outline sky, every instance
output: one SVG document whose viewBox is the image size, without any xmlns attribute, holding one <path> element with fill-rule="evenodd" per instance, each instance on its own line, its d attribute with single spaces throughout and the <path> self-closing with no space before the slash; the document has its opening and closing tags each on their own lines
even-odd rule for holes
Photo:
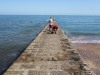
<svg viewBox="0 0 100 75">
<path fill-rule="evenodd" d="M 100 0 L 0 0 L 0 15 L 100 15 Z"/>
</svg>

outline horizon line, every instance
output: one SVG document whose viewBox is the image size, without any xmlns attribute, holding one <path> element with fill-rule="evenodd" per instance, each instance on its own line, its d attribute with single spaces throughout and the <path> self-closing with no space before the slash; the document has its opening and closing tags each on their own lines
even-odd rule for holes
<svg viewBox="0 0 100 75">
<path fill-rule="evenodd" d="M 17 15 L 15 16 L 20 15 L 18 16 L 23 15 L 27 15 L 25 16 L 30 15 L 35 15 L 39 16 L 37 15 L 42 16 L 42 15 L 47 16 L 45 15 L 49 16 L 64 16 L 62 15 L 67 16 L 100 16 L 100 15 L 96 14 L 98 15 L 91 14 L 93 15 L 89 14 L 78 14 L 80 15 L 76 14 L 55 14 L 57 15 L 53 14 L 0 14 L 0 16 L 7 15 Z"/>
</svg>

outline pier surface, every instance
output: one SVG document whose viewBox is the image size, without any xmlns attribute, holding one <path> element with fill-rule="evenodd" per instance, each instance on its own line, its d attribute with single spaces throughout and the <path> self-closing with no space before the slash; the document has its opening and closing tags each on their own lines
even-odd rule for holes
<svg viewBox="0 0 100 75">
<path fill-rule="evenodd" d="M 57 34 L 50 34 L 48 30 L 48 24 L 43 30 L 37 37 L 26 49 L 20 56 L 9 68 L 4 74 L 5 75 L 96 75 L 88 68 L 87 64 L 84 63 L 83 60 L 77 51 L 71 44 L 67 37 L 65 35 L 59 27 L 59 31 L 58 29 Z"/>
</svg>

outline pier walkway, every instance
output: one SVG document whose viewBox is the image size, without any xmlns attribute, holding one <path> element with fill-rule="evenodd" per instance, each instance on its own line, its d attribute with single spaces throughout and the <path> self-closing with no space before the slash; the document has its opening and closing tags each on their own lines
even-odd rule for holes
<svg viewBox="0 0 100 75">
<path fill-rule="evenodd" d="M 11 66 L 4 74 L 5 75 L 95 75 L 88 67 L 83 61 L 81 57 L 77 51 L 71 44 L 67 37 L 65 35 L 59 27 L 59 31 L 58 29 L 57 34 L 50 34 L 48 30 L 48 24 L 43 30 L 37 37 L 26 49 L 20 56 Z"/>
</svg>

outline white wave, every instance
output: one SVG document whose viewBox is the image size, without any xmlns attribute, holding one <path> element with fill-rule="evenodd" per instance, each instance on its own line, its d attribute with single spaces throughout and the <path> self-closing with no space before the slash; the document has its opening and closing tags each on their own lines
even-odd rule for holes
<svg viewBox="0 0 100 75">
<path fill-rule="evenodd" d="M 75 41 L 71 40 L 72 43 L 98 43 L 99 45 L 100 41 L 100 40 L 73 40 Z"/>
<path fill-rule="evenodd" d="M 87 37 L 82 35 L 81 36 L 73 37 L 72 36 L 71 40 L 80 40 L 88 38 Z"/>
</svg>

